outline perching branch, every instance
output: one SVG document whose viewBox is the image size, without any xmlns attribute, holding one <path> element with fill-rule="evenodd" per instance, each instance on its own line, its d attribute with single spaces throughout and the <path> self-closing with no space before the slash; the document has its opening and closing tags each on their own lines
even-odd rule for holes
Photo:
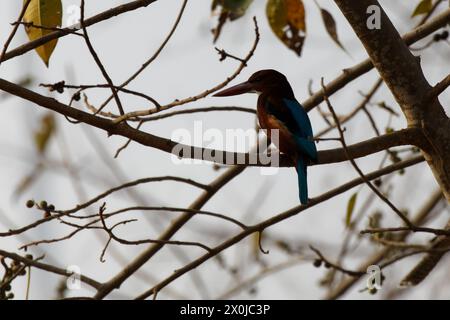
<svg viewBox="0 0 450 320">
<path fill-rule="evenodd" d="M 35 103 L 45 108 L 55 111 L 68 117 L 106 131 L 110 135 L 119 135 L 130 139 L 143 145 L 155 148 L 168 153 L 172 153 L 176 150 L 183 150 L 182 154 L 179 153 L 175 155 L 185 158 L 198 159 L 224 164 L 232 164 L 264 166 L 269 166 L 271 163 L 262 163 L 258 157 L 256 157 L 256 163 L 252 163 L 251 159 L 254 155 L 239 153 L 235 153 L 183 145 L 167 139 L 129 127 L 123 123 L 113 123 L 113 121 L 96 116 L 90 114 L 63 104 L 51 98 L 46 97 L 27 89 L 2 79 L 0 79 L 0 89 L 14 95 Z M 347 147 L 350 153 L 353 158 L 363 157 L 391 147 L 403 145 L 416 145 L 420 147 L 424 146 L 424 139 L 421 135 L 419 130 L 410 128 L 376 138 Z M 347 159 L 342 149 L 333 149 L 329 150 L 320 151 L 318 157 L 318 164 L 334 163 L 347 160 Z M 290 160 L 284 157 L 280 157 L 280 166 L 292 166 Z M 231 158 L 231 163 L 226 161 Z"/>
</svg>

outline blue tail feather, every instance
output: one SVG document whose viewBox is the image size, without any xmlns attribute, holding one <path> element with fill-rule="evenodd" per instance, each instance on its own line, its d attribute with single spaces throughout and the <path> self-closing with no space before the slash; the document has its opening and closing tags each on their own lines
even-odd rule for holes
<svg viewBox="0 0 450 320">
<path fill-rule="evenodd" d="M 308 200 L 308 196 L 307 177 L 307 167 L 303 157 L 299 156 L 297 159 L 296 168 L 298 179 L 299 196 L 301 204 L 307 204 Z"/>
</svg>

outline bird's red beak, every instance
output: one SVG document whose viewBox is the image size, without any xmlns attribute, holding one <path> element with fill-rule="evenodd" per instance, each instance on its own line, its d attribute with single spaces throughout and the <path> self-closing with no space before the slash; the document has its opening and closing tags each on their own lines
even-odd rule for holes
<svg viewBox="0 0 450 320">
<path fill-rule="evenodd" d="M 253 85 L 249 82 L 247 81 L 231 87 L 227 89 L 225 89 L 214 94 L 213 96 L 218 97 L 229 96 L 238 95 L 250 92 L 254 90 Z"/>
</svg>

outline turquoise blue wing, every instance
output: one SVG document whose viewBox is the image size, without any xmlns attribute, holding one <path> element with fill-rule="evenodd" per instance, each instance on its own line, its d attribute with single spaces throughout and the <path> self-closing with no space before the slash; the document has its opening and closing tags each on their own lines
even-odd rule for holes
<svg viewBox="0 0 450 320">
<path fill-rule="evenodd" d="M 311 123 L 309 118 L 302 105 L 295 100 L 283 99 L 284 104 L 288 109 L 294 119 L 298 129 L 292 132 L 296 141 L 296 143 L 302 152 L 308 156 L 311 160 L 317 160 L 317 150 L 315 144 L 313 140 L 313 133 Z"/>
<path fill-rule="evenodd" d="M 283 101 L 285 105 L 289 110 L 295 120 L 296 124 L 297 123 L 300 130 L 300 135 L 305 138 L 309 137 L 313 137 L 313 135 L 311 123 L 309 118 L 305 110 L 301 104 L 295 100 L 287 99 L 283 99 Z"/>
<path fill-rule="evenodd" d="M 314 141 L 311 140 L 306 138 L 299 137 L 294 135 L 294 138 L 297 146 L 301 152 L 301 153 L 305 155 L 310 159 L 314 161 L 317 161 L 317 150 Z"/>
<path fill-rule="evenodd" d="M 274 116 L 285 125 L 285 126 L 291 133 L 300 152 L 315 162 L 317 159 L 317 150 L 314 141 L 312 140 L 313 136 L 311 124 L 308 115 L 304 109 L 296 100 L 286 99 L 272 99 L 269 97 L 266 102 L 266 111 Z"/>
</svg>

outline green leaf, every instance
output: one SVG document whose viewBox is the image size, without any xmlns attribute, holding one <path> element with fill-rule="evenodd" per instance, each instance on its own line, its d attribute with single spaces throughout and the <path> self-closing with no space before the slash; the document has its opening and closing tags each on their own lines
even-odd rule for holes
<svg viewBox="0 0 450 320">
<path fill-rule="evenodd" d="M 48 145 L 48 143 L 55 131 L 55 121 L 54 117 L 52 113 L 47 113 L 49 114 L 44 115 L 41 120 L 41 125 L 40 127 L 34 134 L 35 145 L 38 152 L 42 154 L 44 153 Z"/>
<path fill-rule="evenodd" d="M 432 0 L 421 0 L 417 6 L 416 7 L 412 15 L 412 17 L 418 16 L 419 15 L 426 14 L 431 11 L 433 4 L 432 5 Z"/>
<path fill-rule="evenodd" d="M 214 42 L 216 42 L 220 34 L 223 27 L 227 20 L 233 21 L 243 16 L 252 2 L 254 0 L 213 0 L 211 8 L 214 14 L 215 11 L 219 11 L 219 17 L 217 26 L 212 30 L 214 37 Z"/>
<path fill-rule="evenodd" d="M 31 173 L 22 178 L 22 179 L 16 187 L 12 195 L 16 198 L 20 196 L 27 190 L 41 177 L 43 172 L 44 172 L 44 167 L 42 162 L 39 162 Z"/>
<path fill-rule="evenodd" d="M 53 28 L 61 26 L 62 22 L 62 5 L 61 0 L 32 0 L 28 6 L 23 18 L 23 22 L 32 24 L 38 27 L 29 26 L 25 26 L 25 30 L 31 42 L 32 41 L 38 39 L 54 31 L 45 28 Z M 48 68 L 49 60 L 56 46 L 58 39 L 54 39 L 41 46 L 40 46 L 35 49 Z M 24 4 L 28 1 L 24 0 Z M 38 28 L 43 26 L 44 28 Z"/>
<path fill-rule="evenodd" d="M 347 204 L 346 223 L 346 227 L 348 227 L 348 229 L 351 225 L 351 222 L 352 216 L 355 206 L 357 198 L 358 193 L 354 193 L 350 198 Z"/>
<path fill-rule="evenodd" d="M 266 8 L 266 14 L 272 30 L 275 34 L 287 47 L 295 52 L 299 57 L 301 53 L 306 35 L 306 31 L 305 8 L 303 2 L 300 0 L 268 0 Z"/>
<path fill-rule="evenodd" d="M 254 1 L 252 0 L 224 0 L 223 3 L 223 9 L 227 10 L 230 14 L 230 20 L 234 20 L 243 16 L 252 2 Z"/>
</svg>

